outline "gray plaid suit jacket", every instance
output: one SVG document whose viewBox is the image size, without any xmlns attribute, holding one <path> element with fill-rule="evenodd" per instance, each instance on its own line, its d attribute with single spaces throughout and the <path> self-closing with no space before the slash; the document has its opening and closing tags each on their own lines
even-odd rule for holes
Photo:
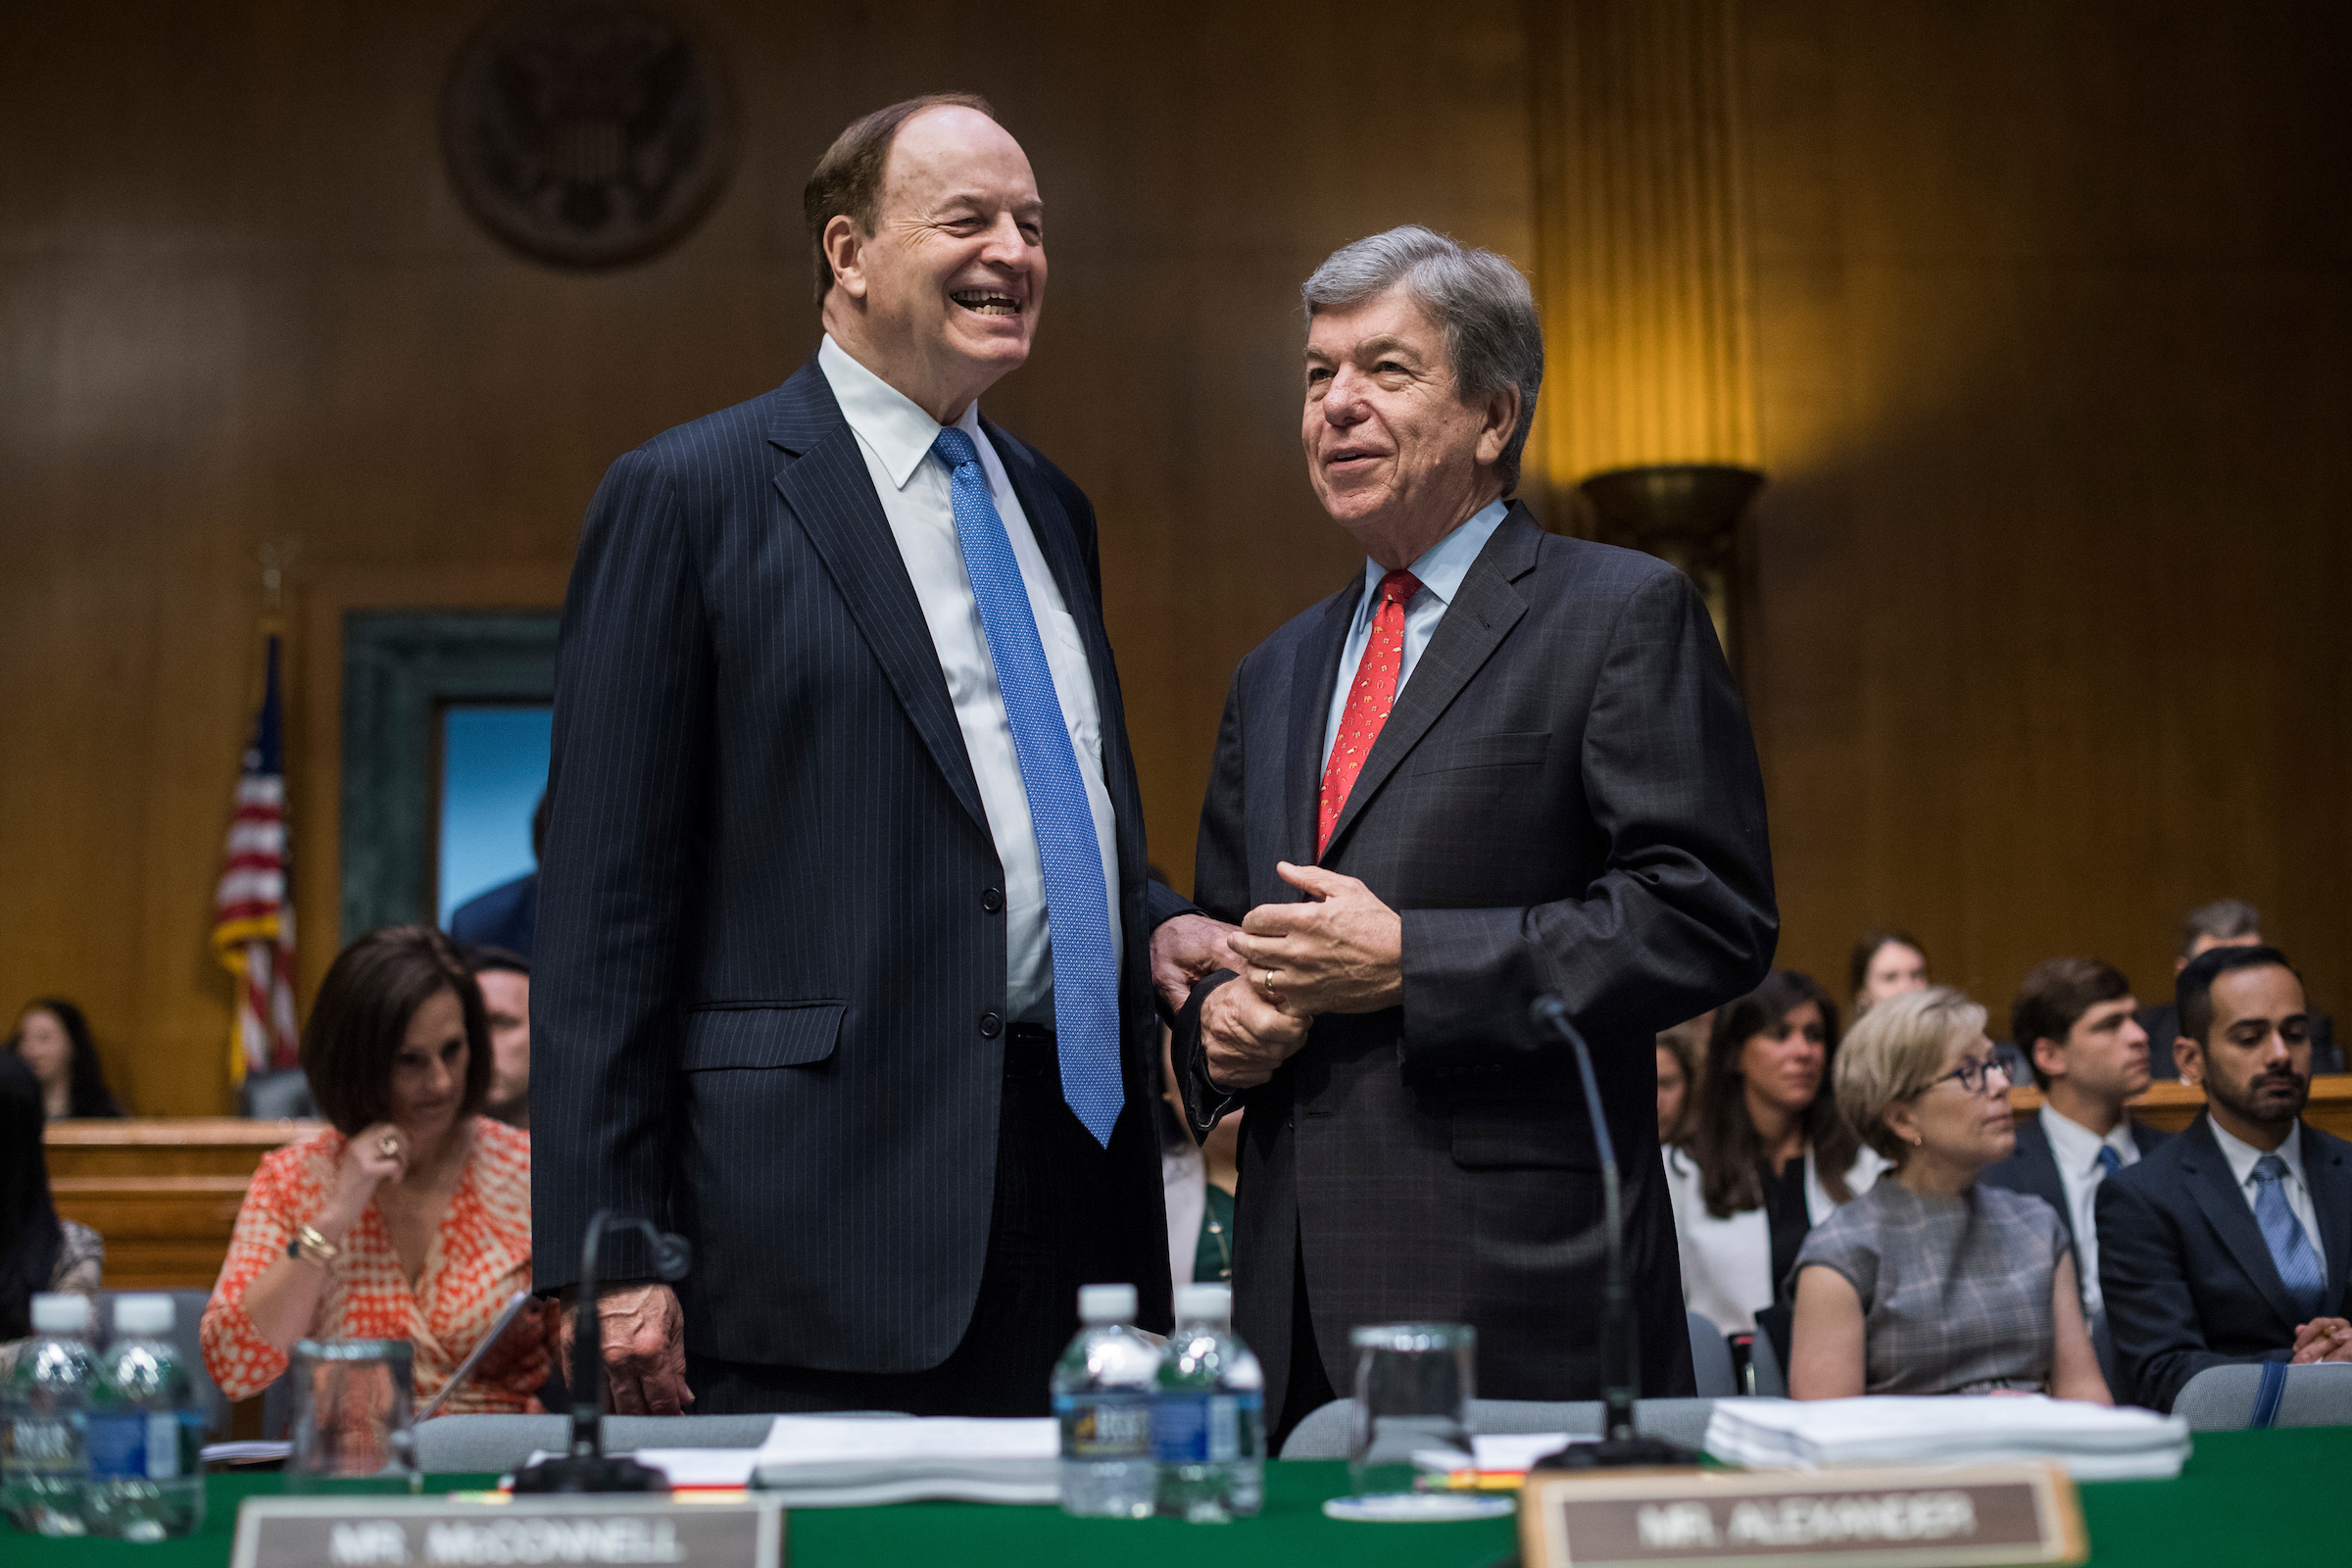
<svg viewBox="0 0 2352 1568">
<path fill-rule="evenodd" d="M 991 1226 L 1007 986 L 1002 871 L 934 645 L 855 437 L 813 361 L 774 392 L 669 431 L 616 461 L 591 504 L 563 617 L 532 1002 L 535 1280 L 543 1291 L 574 1282 L 585 1221 L 606 1204 L 662 1220 L 689 1236 L 696 1259 L 681 1291 L 689 1350 L 732 1361 L 859 1372 L 916 1372 L 939 1364 L 961 1340 L 977 1296 Z M 1159 1038 L 1144 945 L 1172 893 L 1148 894 L 1142 815 L 1114 666 L 1102 620 L 1095 514 L 1079 488 L 1028 447 L 985 423 L 1085 642 L 1102 717 L 1104 777 L 1118 822 L 1125 1112 L 1108 1149 L 1121 1200 L 1136 1217 L 1127 1241 L 1147 1326 L 1165 1326 L 1170 1296 L 1156 1142 L 1146 1076 Z M 652 1272 L 636 1238 L 612 1237 L 601 1265 L 610 1279 Z"/>
<path fill-rule="evenodd" d="M 1302 1257 L 1313 1329 L 1333 1388 L 1350 1391 L 1349 1330 L 1403 1318 L 1469 1322 L 1479 1330 L 1479 1392 L 1486 1396 L 1554 1399 L 1597 1397 L 1598 1245 L 1577 1245 L 1601 1214 L 1597 1156 L 1569 1057 L 1531 1025 L 1527 1006 L 1539 992 L 1560 992 L 1591 1043 L 1626 1187 L 1629 1249 L 1642 1319 L 1642 1393 L 1662 1396 L 1692 1391 L 1674 1228 L 1655 1139 L 1653 1033 L 1752 988 L 1768 969 L 1779 932 L 1759 768 L 1743 710 L 1703 605 L 1686 578 L 1650 556 L 1546 534 L 1516 505 L 1472 567 L 1395 704 L 1319 863 L 1358 879 L 1402 915 L 1405 1000 L 1400 1009 L 1317 1019 L 1306 1046 L 1246 1103 L 1236 1245 L 1237 1328 L 1267 1363 L 1269 1398 L 1278 1403 L 1289 1376 L 1295 1257 Z M 1313 863 L 1322 740 L 1360 576 L 1250 653 L 1233 677 L 1199 837 L 1196 902 L 1221 919 L 1301 896 L 1276 876 L 1275 862 Z M 1206 1078 L 1198 1019 L 1211 975 L 1179 1018 L 1180 1077 L 1197 1126 L 1209 1124 L 1227 1102 Z"/>
</svg>

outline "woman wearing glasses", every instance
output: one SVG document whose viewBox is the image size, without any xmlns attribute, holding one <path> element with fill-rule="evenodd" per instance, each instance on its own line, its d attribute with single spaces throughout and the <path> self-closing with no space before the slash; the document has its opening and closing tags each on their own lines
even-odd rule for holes
<svg viewBox="0 0 2352 1568">
<path fill-rule="evenodd" d="M 2111 1404 L 2083 1320 L 2071 1247 L 2057 1213 L 2038 1198 L 1982 1185 L 1976 1177 L 2015 1147 L 2006 1077 L 1984 1033 L 1985 1009 L 1945 986 L 1882 1001 L 1847 1035 L 1835 1069 L 1838 1105 L 1871 1145 L 1894 1165 L 1867 1194 L 1840 1207 L 1810 1233 L 1796 1260 L 1789 1390 L 1795 1397 L 2021 1392 Z"/>
</svg>

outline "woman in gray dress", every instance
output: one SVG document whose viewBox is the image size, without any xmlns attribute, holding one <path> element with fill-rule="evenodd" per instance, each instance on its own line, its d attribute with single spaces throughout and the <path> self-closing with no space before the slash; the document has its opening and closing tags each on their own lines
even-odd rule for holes
<svg viewBox="0 0 2352 1568">
<path fill-rule="evenodd" d="M 2112 1404 L 2084 1324 L 2069 1240 L 2057 1213 L 2039 1198 L 1978 1184 L 1978 1174 L 2013 1152 L 2015 1137 L 2006 1077 L 1984 1033 L 1985 1009 L 1949 987 L 1935 987 L 1881 1002 L 1848 1034 L 1835 1068 L 1838 1104 L 1868 1143 L 1895 1164 L 1867 1194 L 1839 1207 L 1809 1234 L 1796 1261 L 1789 1391 L 1794 1397 L 2043 1392 L 2062 1397 Z"/>
</svg>

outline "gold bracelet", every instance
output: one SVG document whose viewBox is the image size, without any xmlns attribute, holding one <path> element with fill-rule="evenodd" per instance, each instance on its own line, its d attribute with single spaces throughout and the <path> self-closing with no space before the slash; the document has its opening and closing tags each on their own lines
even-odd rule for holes
<svg viewBox="0 0 2352 1568">
<path fill-rule="evenodd" d="M 342 1250 L 338 1246 L 328 1243 L 316 1227 L 307 1223 L 298 1227 L 295 1240 L 289 1249 L 289 1254 L 329 1267 Z"/>
</svg>

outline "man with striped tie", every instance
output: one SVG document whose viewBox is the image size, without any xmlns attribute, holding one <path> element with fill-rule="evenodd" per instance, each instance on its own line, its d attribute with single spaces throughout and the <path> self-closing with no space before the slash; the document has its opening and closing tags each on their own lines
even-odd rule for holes
<svg viewBox="0 0 2352 1568">
<path fill-rule="evenodd" d="M 1529 1019 L 1532 999 L 1557 992 L 1591 1042 L 1626 1186 L 1628 1255 L 1636 1277 L 1643 1395 L 1691 1391 L 1673 1221 L 1656 1152 L 1654 1033 L 1752 988 L 1768 969 L 1778 933 L 1759 771 L 1744 713 L 1704 607 L 1688 580 L 1655 558 L 1546 534 L 1512 496 L 1542 376 L 1543 337 L 1527 281 L 1504 260 L 1410 225 L 1343 247 L 1305 284 L 1302 443 L 1315 495 L 1367 555 L 1362 570 L 1246 658 L 1232 681 L 1201 822 L 1195 896 L 1209 915 L 1245 923 L 1231 943 L 1244 961 L 1199 981 L 1178 1023 L 1179 1072 L 1196 1126 L 1245 1102 L 1234 1267 L 1237 1328 L 1266 1362 L 1269 1421 L 1278 1432 L 1352 1385 L 1351 1329 L 1394 1320 L 1464 1321 L 1477 1329 L 1480 1394 L 1552 1400 L 1599 1396 L 1600 1184 L 1593 1137 L 1565 1054 Z"/>
<path fill-rule="evenodd" d="M 2186 1382 L 2208 1367 L 2231 1363 L 2351 1361 L 2352 1145 L 2303 1121 L 2311 1078 L 2310 1011 L 2299 973 L 2277 948 L 2223 946 L 2192 958 L 2177 977 L 2175 1056 L 2184 1082 L 2204 1088 L 2207 1107 L 2180 1136 L 2099 1183 L 2095 1203 L 2101 1282 L 2117 1372 L 2116 1398 L 2168 1412 Z"/>
<path fill-rule="evenodd" d="M 542 1291 L 573 1284 L 584 1224 L 606 1206 L 654 1218 L 693 1242 L 694 1267 L 676 1291 L 658 1283 L 636 1236 L 606 1239 L 603 1348 L 619 1409 L 661 1412 L 882 1408 L 919 1413 L 1042 1414 L 1081 1283 L 1135 1282 L 1146 1326 L 1167 1326 L 1169 1295 L 1156 1143 L 1145 1073 L 1157 1040 L 1146 941 L 1160 926 L 1175 968 L 1223 942 L 1220 930 L 1148 880 L 1139 797 L 1101 606 L 1095 517 L 1084 494 L 1051 464 L 979 415 L 979 396 L 1026 360 L 1045 298 L 1044 210 L 1025 155 L 979 99 L 945 95 L 896 104 L 850 126 L 820 161 L 805 197 L 824 337 L 816 356 L 775 392 L 662 434 L 615 463 L 591 507 L 564 612 L 533 1001 L 536 1273 Z"/>
</svg>

